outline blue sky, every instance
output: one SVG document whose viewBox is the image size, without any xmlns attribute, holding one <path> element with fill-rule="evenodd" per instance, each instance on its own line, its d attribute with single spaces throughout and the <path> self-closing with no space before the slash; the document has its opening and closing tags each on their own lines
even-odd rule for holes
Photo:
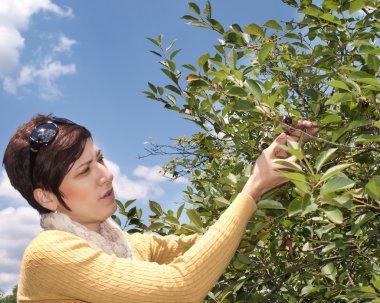
<svg viewBox="0 0 380 303">
<path fill-rule="evenodd" d="M 97 144 L 102 149 L 115 176 L 115 185 L 120 200 L 138 198 L 139 205 L 145 209 L 149 199 L 157 200 L 167 208 L 181 201 L 181 192 L 188 184 L 183 180 L 175 183 L 166 181 L 159 174 L 159 168 L 167 159 L 163 157 L 151 157 L 139 159 L 137 155 L 143 155 L 146 142 L 169 144 L 171 139 L 197 131 L 195 127 L 177 115 L 166 110 L 159 104 L 146 98 L 142 92 L 147 89 L 147 82 L 164 85 L 168 83 L 162 73 L 156 57 L 148 51 L 154 47 L 146 38 L 164 34 L 166 43 L 177 38 L 175 47 L 183 49 L 177 57 L 179 63 L 191 63 L 195 65 L 198 57 L 207 52 L 211 52 L 218 36 L 210 31 L 189 26 L 179 17 L 189 13 L 186 0 L 115 0 L 111 1 L 37 0 L 0 0 L 0 150 L 2 155 L 10 138 L 18 126 L 38 113 L 49 113 L 68 118 L 90 129 Z M 38 215 L 12 189 L 2 168 L 0 174 L 0 288 L 7 291 L 17 283 L 19 263 L 27 243 L 39 232 Z M 262 24 L 269 19 L 290 20 L 296 12 L 277 0 L 256 1 L 243 0 L 225 1 L 213 1 L 213 17 L 218 20 L 226 27 L 236 22 L 242 26 L 252 23 Z M 195 1 L 203 8 L 205 0 Z"/>
</svg>

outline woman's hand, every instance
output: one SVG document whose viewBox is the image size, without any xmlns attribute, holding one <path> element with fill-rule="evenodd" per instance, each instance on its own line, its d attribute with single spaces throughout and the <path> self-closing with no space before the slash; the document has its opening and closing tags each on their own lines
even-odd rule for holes
<svg viewBox="0 0 380 303">
<path fill-rule="evenodd" d="M 290 132 L 280 134 L 269 147 L 265 149 L 255 163 L 253 171 L 242 191 L 252 196 L 257 201 L 266 192 L 287 182 L 289 180 L 279 174 L 277 170 L 287 169 L 283 166 L 275 163 L 275 160 L 282 159 L 286 159 L 287 161 L 296 162 L 297 158 L 289 154 L 280 147 L 286 145 L 287 141 L 299 141 L 302 137 L 302 144 L 306 142 L 311 136 L 315 135 L 318 131 L 316 124 L 306 120 L 299 120 L 298 123 L 297 128 Z M 303 137 L 300 129 L 304 129 L 306 134 Z"/>
</svg>

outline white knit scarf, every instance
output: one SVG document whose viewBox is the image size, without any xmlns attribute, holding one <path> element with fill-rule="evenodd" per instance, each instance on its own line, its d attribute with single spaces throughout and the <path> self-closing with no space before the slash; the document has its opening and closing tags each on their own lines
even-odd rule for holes
<svg viewBox="0 0 380 303">
<path fill-rule="evenodd" d="M 110 255 L 114 254 L 118 257 L 125 258 L 133 258 L 130 246 L 127 239 L 120 228 L 113 222 L 109 219 L 101 223 L 99 233 L 90 230 L 81 224 L 73 220 L 68 216 L 60 212 L 41 214 L 40 225 L 45 230 L 58 230 L 68 232 L 82 238 L 90 243 L 93 247 L 98 248 Z"/>
</svg>

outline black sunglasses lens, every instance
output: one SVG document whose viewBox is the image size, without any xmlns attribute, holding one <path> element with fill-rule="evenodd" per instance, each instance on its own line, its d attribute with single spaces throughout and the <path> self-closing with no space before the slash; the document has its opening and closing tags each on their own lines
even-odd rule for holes
<svg viewBox="0 0 380 303">
<path fill-rule="evenodd" d="M 58 127 L 54 123 L 48 122 L 39 125 L 34 129 L 30 137 L 30 142 L 32 143 L 33 142 L 38 144 L 43 145 L 50 143 L 51 141 L 56 135 L 58 131 Z"/>
</svg>

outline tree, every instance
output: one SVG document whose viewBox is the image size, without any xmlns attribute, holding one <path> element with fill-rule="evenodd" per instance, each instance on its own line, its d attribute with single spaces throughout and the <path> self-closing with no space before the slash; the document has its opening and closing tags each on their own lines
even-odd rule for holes
<svg viewBox="0 0 380 303">
<path fill-rule="evenodd" d="M 0 302 L 3 303 L 16 303 L 17 301 L 17 286 L 15 286 L 12 291 L 12 294 L 4 297 L 4 293 L 0 288 Z"/>
<path fill-rule="evenodd" d="M 191 25 L 217 32 L 220 37 L 213 53 L 202 54 L 196 63 L 179 66 L 174 61 L 181 49 L 174 49 L 174 41 L 164 46 L 163 35 L 149 39 L 157 48 L 151 52 L 159 57 L 162 72 L 170 83 L 162 86 L 150 83 L 145 96 L 163 104 L 166 109 L 174 111 L 198 126 L 200 130 L 189 137 L 179 137 L 173 146 L 151 145 L 148 154 L 166 153 L 175 155 L 164 168 L 166 174 L 174 177 L 187 176 L 192 183 L 183 194 L 189 208 L 185 210 L 191 222 L 182 225 L 179 219 L 185 206 L 181 205 L 177 211 L 164 211 L 157 202 L 151 201 L 150 206 L 154 215 L 150 217 L 150 226 L 141 223 L 141 213 L 135 207 L 127 210 L 132 202 L 119 203 L 121 210 L 139 230 L 170 234 L 201 232 L 214 222 L 243 186 L 250 172 L 250 166 L 269 142 L 281 131 L 293 131 L 296 120 L 306 118 L 319 124 L 320 132 L 302 148 L 291 142 L 286 150 L 299 159 L 299 165 L 279 161 L 293 171 L 282 173 L 291 183 L 266 194 L 258 204 L 258 210 L 248 227 L 233 261 L 204 302 L 380 302 L 380 109 L 379 54 L 380 2 L 376 0 L 325 0 L 319 5 L 310 0 L 281 0 L 298 11 L 299 20 L 278 21 L 270 20 L 261 25 L 253 23 L 245 25 L 233 24 L 226 28 L 212 16 L 211 2 L 207 1 L 203 10 L 195 3 L 188 3 L 191 14 L 182 17 Z"/>
</svg>

